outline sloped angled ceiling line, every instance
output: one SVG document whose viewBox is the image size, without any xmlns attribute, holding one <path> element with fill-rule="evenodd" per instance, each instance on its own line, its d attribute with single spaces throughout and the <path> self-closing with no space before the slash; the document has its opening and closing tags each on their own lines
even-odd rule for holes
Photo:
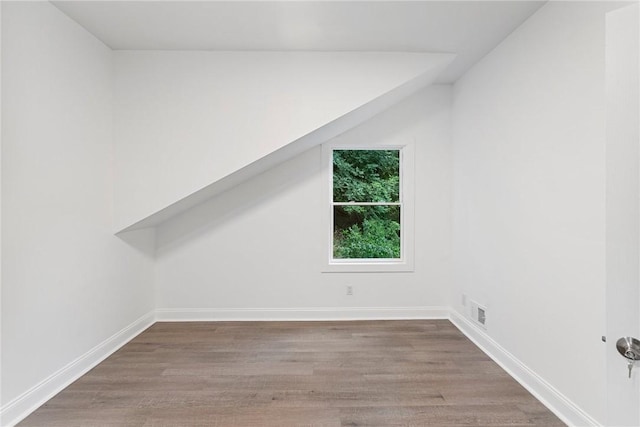
<svg viewBox="0 0 640 427">
<path fill-rule="evenodd" d="M 414 93 L 434 83 L 443 70 L 455 59 L 455 54 L 426 54 L 432 56 L 433 60 L 430 67 L 425 71 L 405 82 L 373 98 L 367 102 L 295 140 L 242 167 L 161 209 L 154 212 L 127 226 L 116 228 L 116 234 L 157 226 L 170 219 L 262 173 L 288 160 L 313 147 L 324 143 L 346 131 L 355 127 L 368 120 Z"/>
</svg>

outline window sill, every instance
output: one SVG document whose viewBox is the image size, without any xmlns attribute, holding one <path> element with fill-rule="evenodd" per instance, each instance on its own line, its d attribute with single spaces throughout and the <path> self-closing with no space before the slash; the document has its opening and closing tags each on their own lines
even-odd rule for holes
<svg viewBox="0 0 640 427">
<path fill-rule="evenodd" d="M 386 272 L 414 272 L 414 267 L 413 263 L 407 262 L 375 262 L 367 263 L 336 262 L 325 264 L 322 269 L 322 273 L 353 273 Z"/>
</svg>

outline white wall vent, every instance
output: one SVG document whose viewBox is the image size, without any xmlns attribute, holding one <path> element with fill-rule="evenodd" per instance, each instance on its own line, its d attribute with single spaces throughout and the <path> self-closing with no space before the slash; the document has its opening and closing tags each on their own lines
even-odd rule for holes
<svg viewBox="0 0 640 427">
<path fill-rule="evenodd" d="M 486 307 L 480 305 L 474 301 L 470 301 L 470 318 L 477 324 L 484 329 L 486 329 L 487 311 Z"/>
</svg>

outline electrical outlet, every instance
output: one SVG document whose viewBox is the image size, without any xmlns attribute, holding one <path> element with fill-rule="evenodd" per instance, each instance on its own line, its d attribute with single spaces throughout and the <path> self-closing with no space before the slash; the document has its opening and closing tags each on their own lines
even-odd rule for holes
<svg viewBox="0 0 640 427">
<path fill-rule="evenodd" d="M 353 296 L 353 286 L 351 285 L 347 285 L 346 288 L 346 295 L 349 296 Z"/>
</svg>

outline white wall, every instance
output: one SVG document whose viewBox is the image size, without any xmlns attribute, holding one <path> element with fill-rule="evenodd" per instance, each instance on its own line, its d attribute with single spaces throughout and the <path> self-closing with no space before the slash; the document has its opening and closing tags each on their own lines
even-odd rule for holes
<svg viewBox="0 0 640 427">
<path fill-rule="evenodd" d="M 416 201 L 415 273 L 321 273 L 325 261 L 323 239 L 329 235 L 323 228 L 323 181 L 326 177 L 321 172 L 321 148 L 317 147 L 160 226 L 157 233 L 156 296 L 159 310 L 172 309 L 186 314 L 191 309 L 203 309 L 200 316 L 227 308 L 263 309 L 336 308 L 333 316 L 349 318 L 358 314 L 343 307 L 414 308 L 447 305 L 451 263 L 450 253 L 451 229 L 450 86 L 434 86 L 417 94 L 340 137 L 341 142 L 394 143 L 415 139 Z M 247 317 L 288 316 L 277 310 L 271 314 L 248 310 L 240 315 Z M 354 285 L 354 296 L 346 297 L 346 284 Z"/>
<path fill-rule="evenodd" d="M 116 230 L 121 230 L 169 206 L 265 157 L 365 104 L 451 60 L 451 55 L 415 53 L 299 52 L 220 52 L 122 51 L 114 53 L 116 74 L 115 147 L 116 156 L 115 171 Z"/>
<path fill-rule="evenodd" d="M 2 282 L 2 409 L 12 405 L 20 395 L 153 309 L 153 270 L 151 257 L 112 235 L 112 53 L 109 49 L 47 2 L 2 2 Z M 129 236 L 141 248 L 152 246 L 153 242 L 146 231 L 138 236 Z"/>
<path fill-rule="evenodd" d="M 605 414 L 604 345 L 601 341 L 605 326 L 605 208 L 604 15 L 606 4 L 587 2 L 550 2 L 545 5 L 455 84 L 453 107 L 454 180 L 454 283 L 451 296 L 454 309 L 463 314 L 468 309 L 461 304 L 461 293 L 488 307 L 487 334 L 554 388 L 593 418 L 602 422 Z"/>
</svg>

